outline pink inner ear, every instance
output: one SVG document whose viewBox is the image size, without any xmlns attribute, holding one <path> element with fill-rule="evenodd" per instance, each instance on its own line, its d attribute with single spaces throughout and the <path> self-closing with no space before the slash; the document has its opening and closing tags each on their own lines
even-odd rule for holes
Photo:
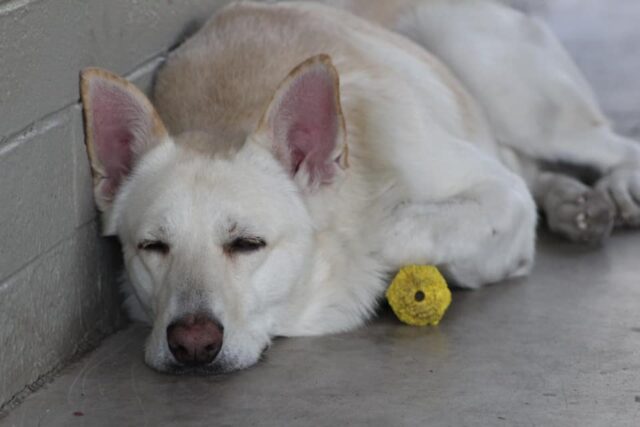
<svg viewBox="0 0 640 427">
<path fill-rule="evenodd" d="M 292 174 L 297 173 L 303 166 L 308 171 L 311 181 L 315 182 L 324 183 L 331 181 L 335 173 L 335 163 L 331 157 L 337 143 L 339 128 L 339 120 L 333 76 L 325 68 L 317 67 L 294 78 L 293 82 L 285 89 L 272 122 L 277 144 L 281 144 L 284 139 L 285 147 L 280 146 L 279 151 L 284 149 L 286 153 L 279 153 L 279 157 L 287 160 Z"/>
<path fill-rule="evenodd" d="M 132 166 L 136 126 L 139 130 L 140 123 L 135 122 L 144 118 L 145 113 L 139 106 L 137 101 L 133 95 L 117 85 L 106 81 L 98 81 L 93 83 L 91 90 L 92 125 L 93 141 L 97 156 L 105 171 L 107 180 L 103 185 L 101 189 L 107 197 L 113 196 L 122 180 L 130 171 Z"/>
</svg>

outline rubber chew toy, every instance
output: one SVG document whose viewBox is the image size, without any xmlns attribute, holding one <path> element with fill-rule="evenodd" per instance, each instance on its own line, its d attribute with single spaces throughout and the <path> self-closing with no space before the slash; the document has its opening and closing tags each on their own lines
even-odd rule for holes
<svg viewBox="0 0 640 427">
<path fill-rule="evenodd" d="M 416 326 L 437 325 L 440 321 L 451 302 L 451 293 L 444 278 L 435 266 L 427 266 L 409 265 L 400 269 L 388 288 L 386 294 L 388 302 L 397 317 L 404 323 Z"/>
</svg>

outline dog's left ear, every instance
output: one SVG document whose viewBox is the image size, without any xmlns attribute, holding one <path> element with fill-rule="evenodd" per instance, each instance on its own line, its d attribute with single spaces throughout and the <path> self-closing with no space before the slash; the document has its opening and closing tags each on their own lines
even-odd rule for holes
<svg viewBox="0 0 640 427">
<path fill-rule="evenodd" d="M 344 169 L 348 166 L 345 124 L 340 104 L 339 83 L 338 74 L 328 55 L 318 55 L 308 59 L 293 69 L 280 85 L 261 120 L 258 131 L 278 159 L 296 180 L 310 186 L 316 186 L 331 183 L 338 169 Z"/>
</svg>

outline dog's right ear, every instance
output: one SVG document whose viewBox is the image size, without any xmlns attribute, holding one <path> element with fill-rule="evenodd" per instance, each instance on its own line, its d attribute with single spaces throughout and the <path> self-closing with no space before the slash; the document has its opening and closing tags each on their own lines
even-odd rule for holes
<svg viewBox="0 0 640 427">
<path fill-rule="evenodd" d="M 101 212 L 108 210 L 119 187 L 131 171 L 136 159 L 151 147 L 168 137 L 166 129 L 147 97 L 130 82 L 110 72 L 97 68 L 87 68 L 81 72 L 81 94 L 84 116 L 86 145 L 92 170 L 94 193 L 96 203 Z"/>
</svg>

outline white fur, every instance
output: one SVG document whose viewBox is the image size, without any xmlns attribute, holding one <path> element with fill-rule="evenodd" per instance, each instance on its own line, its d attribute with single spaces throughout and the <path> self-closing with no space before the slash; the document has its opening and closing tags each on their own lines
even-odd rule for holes
<svg viewBox="0 0 640 427">
<path fill-rule="evenodd" d="M 471 288 L 528 273 L 533 262 L 537 207 L 522 177 L 521 155 L 553 159 L 594 160 L 605 169 L 618 165 L 625 156 L 638 154 L 627 142 L 611 134 L 587 85 L 544 25 L 491 1 L 448 1 L 406 2 L 411 8 L 393 20 L 393 28 L 433 51 L 453 69 L 482 107 L 482 111 L 446 69 L 415 45 L 355 18 L 313 4 L 271 6 L 308 12 L 336 26 L 367 66 L 353 66 L 354 59 L 342 51 L 330 52 L 341 79 L 341 99 L 346 118 L 351 167 L 340 173 L 332 185 L 311 190 L 289 176 L 257 134 L 251 133 L 238 152 L 210 157 L 185 148 L 168 138 L 144 155 L 120 190 L 105 219 L 106 232 L 120 236 L 134 299 L 129 298 L 139 318 L 143 312 L 154 326 L 145 351 L 148 364 L 165 371 L 172 361 L 164 333 L 172 319 L 194 310 L 208 309 L 225 325 L 223 348 L 215 363 L 217 370 L 233 370 L 254 364 L 272 337 L 332 333 L 354 328 L 370 317 L 386 286 L 385 275 L 409 263 L 436 264 L 457 284 Z M 234 225 L 262 235 L 269 244 L 265 250 L 230 260 L 220 247 Z M 165 258 L 136 250 L 139 240 L 158 238 L 171 241 L 171 254 Z M 174 58 L 196 57 L 212 47 L 196 36 Z M 503 61 L 511 61 L 510 71 L 496 73 Z M 589 142 L 599 138 L 607 139 L 612 147 Z M 578 143 L 591 147 L 598 152 L 585 152 Z M 264 6 L 247 5 L 248 14 Z M 278 55 L 277 46 L 269 54 Z"/>
<path fill-rule="evenodd" d="M 638 196 L 640 161 L 640 146 L 637 142 L 616 134 L 601 111 L 589 84 L 547 26 L 540 19 L 515 10 L 493 1 L 471 0 L 430 0 L 421 4 L 415 2 L 411 12 L 400 15 L 394 23 L 393 28 L 433 52 L 451 68 L 483 107 L 495 136 L 501 147 L 502 160 L 525 178 L 534 192 L 539 171 L 531 166 L 531 160 L 559 161 L 591 167 L 605 175 L 599 187 L 611 193 L 620 192 L 612 195 L 621 216 L 628 217 L 631 226 L 640 221 L 640 207 L 637 202 L 626 203 Z"/>
</svg>

